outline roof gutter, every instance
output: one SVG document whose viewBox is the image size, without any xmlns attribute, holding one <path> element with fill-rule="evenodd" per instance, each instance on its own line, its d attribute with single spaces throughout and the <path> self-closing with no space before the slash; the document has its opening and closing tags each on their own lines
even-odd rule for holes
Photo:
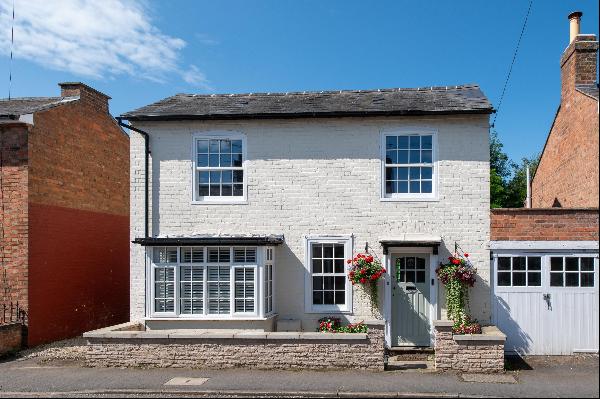
<svg viewBox="0 0 600 399">
<path fill-rule="evenodd" d="M 144 191 L 144 237 L 147 238 L 149 237 L 149 156 L 150 152 L 149 143 L 149 137 L 148 133 L 142 130 L 122 122 L 123 118 L 121 117 L 115 117 L 119 125 L 125 128 L 140 134 L 144 137 L 145 149 L 145 175 L 144 182 L 145 186 Z"/>
</svg>

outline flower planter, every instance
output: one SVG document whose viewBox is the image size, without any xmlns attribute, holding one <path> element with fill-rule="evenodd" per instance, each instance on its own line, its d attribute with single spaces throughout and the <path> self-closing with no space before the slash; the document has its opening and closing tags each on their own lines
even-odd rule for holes
<svg viewBox="0 0 600 399">
<path fill-rule="evenodd" d="M 496 373 L 504 371 L 504 347 L 506 336 L 495 326 L 482 327 L 482 334 L 470 334 L 458 335 L 452 333 L 453 321 L 434 321 L 435 337 L 435 367 L 439 370 L 452 370 L 464 372 L 487 373 Z"/>
</svg>

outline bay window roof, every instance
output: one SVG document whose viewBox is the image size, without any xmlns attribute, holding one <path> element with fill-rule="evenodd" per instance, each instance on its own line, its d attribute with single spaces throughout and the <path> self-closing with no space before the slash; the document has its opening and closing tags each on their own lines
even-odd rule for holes
<svg viewBox="0 0 600 399">
<path fill-rule="evenodd" d="M 213 235 L 197 234 L 199 235 L 176 236 L 142 237 L 134 239 L 133 243 L 139 244 L 143 246 L 172 246 L 209 245 L 241 245 L 264 246 L 275 246 L 284 243 L 284 236 L 275 234 L 265 235 Z"/>
</svg>

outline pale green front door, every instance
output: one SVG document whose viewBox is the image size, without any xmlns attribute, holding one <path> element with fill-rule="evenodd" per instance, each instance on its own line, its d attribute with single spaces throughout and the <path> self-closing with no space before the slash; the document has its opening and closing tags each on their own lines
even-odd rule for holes
<svg viewBox="0 0 600 399">
<path fill-rule="evenodd" d="M 394 254 L 392 258 L 392 346 L 430 346 L 430 271 L 428 254 Z"/>
</svg>

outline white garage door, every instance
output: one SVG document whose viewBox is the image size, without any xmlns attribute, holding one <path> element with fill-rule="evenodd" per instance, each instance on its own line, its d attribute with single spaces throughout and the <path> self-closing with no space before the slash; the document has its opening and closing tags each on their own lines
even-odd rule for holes
<svg viewBox="0 0 600 399">
<path fill-rule="evenodd" d="M 546 355 L 567 355 L 576 352 L 598 352 L 599 316 L 598 263 L 597 254 L 551 254 L 517 253 L 515 254 L 499 254 L 494 257 L 493 264 L 494 275 L 493 282 L 493 322 L 507 335 L 506 350 L 523 354 Z"/>
</svg>

